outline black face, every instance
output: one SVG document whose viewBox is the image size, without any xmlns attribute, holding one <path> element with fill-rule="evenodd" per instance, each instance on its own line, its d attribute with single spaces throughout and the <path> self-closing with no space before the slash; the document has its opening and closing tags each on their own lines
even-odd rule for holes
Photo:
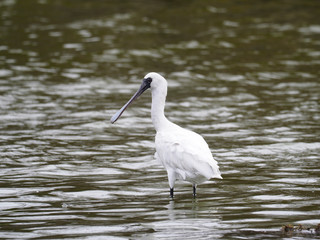
<svg viewBox="0 0 320 240">
<path fill-rule="evenodd" d="M 143 80 L 149 85 L 149 88 L 152 81 L 152 79 L 153 78 L 149 77 Z"/>
<path fill-rule="evenodd" d="M 137 97 L 136 98 L 140 96 L 145 90 L 151 87 L 152 78 L 148 77 L 148 78 L 143 79 L 143 81 L 140 87 L 140 88 L 135 95 L 138 93 L 139 93 Z"/>
<path fill-rule="evenodd" d="M 148 77 L 150 78 L 143 79 L 143 81 L 139 89 L 131 98 L 116 114 L 114 114 L 110 120 L 112 124 L 113 123 L 116 122 L 118 119 L 129 105 L 136 99 L 146 90 L 151 87 L 150 85 L 152 81 L 152 78 Z"/>
</svg>

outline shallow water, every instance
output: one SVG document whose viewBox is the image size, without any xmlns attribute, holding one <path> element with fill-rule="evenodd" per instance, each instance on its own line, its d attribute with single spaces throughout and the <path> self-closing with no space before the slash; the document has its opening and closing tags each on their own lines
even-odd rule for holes
<svg viewBox="0 0 320 240">
<path fill-rule="evenodd" d="M 320 222 L 320 124 L 319 96 L 320 90 L 320 26 L 318 20 L 320 5 L 317 1 L 222 1 L 133 1 L 24 1 L 5 0 L 0 3 L 0 157 L 0 237 L 8 239 L 157 239 L 250 239 L 287 238 L 279 232 L 282 225 L 290 223 L 313 227 Z M 167 117 L 174 122 L 203 135 L 219 164 L 224 180 L 211 180 L 199 186 L 197 199 L 192 199 L 192 185 L 182 182 L 176 183 L 174 200 L 170 200 L 166 172 L 154 159 L 154 131 L 150 117 L 150 91 L 146 93 L 122 115 L 116 124 L 111 125 L 108 120 L 137 90 L 144 75 L 151 71 L 161 72 L 168 80 L 169 86 L 166 109 Z M 297 238 L 320 238 L 314 235 L 298 235 Z"/>
</svg>

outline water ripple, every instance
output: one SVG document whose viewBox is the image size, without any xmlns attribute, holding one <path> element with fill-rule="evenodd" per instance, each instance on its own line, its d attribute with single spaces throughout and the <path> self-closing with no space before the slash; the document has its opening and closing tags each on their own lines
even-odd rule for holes
<svg viewBox="0 0 320 240">
<path fill-rule="evenodd" d="M 319 158 L 320 149 L 319 130 L 319 26 L 315 9 L 319 9 L 318 3 L 301 4 L 293 1 L 291 5 L 271 2 L 262 6 L 254 3 L 237 5 L 227 2 L 219 2 L 209 5 L 198 2 L 183 3 L 167 2 L 110 2 L 100 1 L 70 3 L 43 1 L 32 3 L 6 0 L 0 3 L 1 20 L 0 67 L 0 208 L 1 236 L 8 239 L 32 238 L 141 239 L 212 239 L 220 238 L 271 239 L 289 237 L 281 235 L 280 226 L 290 223 L 316 226 L 319 222 L 319 185 L 320 181 Z M 212 180 L 198 186 L 198 198 L 192 199 L 192 184 L 178 181 L 175 187 L 176 197 L 170 200 L 166 172 L 154 158 L 154 131 L 150 117 L 150 90 L 126 111 L 115 125 L 108 120 L 131 96 L 138 88 L 142 78 L 149 71 L 158 71 L 168 78 L 169 89 L 165 111 L 169 119 L 204 136 L 219 164 L 224 180 Z"/>
</svg>

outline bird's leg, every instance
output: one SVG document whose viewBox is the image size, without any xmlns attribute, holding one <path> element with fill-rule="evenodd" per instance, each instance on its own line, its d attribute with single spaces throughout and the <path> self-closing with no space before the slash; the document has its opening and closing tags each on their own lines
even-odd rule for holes
<svg viewBox="0 0 320 240">
<path fill-rule="evenodd" d="M 170 197 L 173 198 L 174 192 L 174 188 L 170 188 Z"/>
<path fill-rule="evenodd" d="M 196 195 L 196 184 L 193 184 L 193 196 L 195 199 Z"/>
<path fill-rule="evenodd" d="M 175 173 L 173 170 L 169 169 L 167 169 L 168 176 L 168 180 L 170 189 L 170 197 L 173 198 L 174 192 L 174 187 L 176 178 Z"/>
</svg>

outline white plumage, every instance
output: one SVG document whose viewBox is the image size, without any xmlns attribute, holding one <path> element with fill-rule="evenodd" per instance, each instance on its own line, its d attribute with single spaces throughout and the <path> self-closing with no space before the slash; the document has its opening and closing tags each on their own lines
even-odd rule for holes
<svg viewBox="0 0 320 240">
<path fill-rule="evenodd" d="M 217 162 L 214 160 L 207 144 L 201 136 L 195 133 L 173 124 L 172 127 L 166 130 L 157 132 L 155 141 L 156 145 L 156 158 L 160 161 L 167 171 L 170 188 L 173 188 L 176 178 L 190 182 L 195 185 L 199 184 L 211 178 L 221 178 Z"/>
<path fill-rule="evenodd" d="M 146 89 L 151 88 L 152 96 L 152 101 L 151 116 L 156 132 L 155 142 L 156 150 L 155 157 L 159 160 L 166 170 L 168 174 L 168 178 L 170 189 L 170 196 L 173 197 L 173 191 L 176 178 L 177 179 L 185 180 L 193 184 L 193 194 L 196 195 L 196 185 L 212 178 L 217 178 L 222 179 L 217 162 L 213 158 L 210 150 L 204 139 L 198 134 L 183 128 L 171 122 L 165 117 L 164 112 L 165 103 L 167 92 L 167 81 L 159 74 L 153 72 L 146 75 L 140 88 L 132 98 L 110 119 L 113 124 L 121 115 L 131 102 L 141 95 Z"/>
</svg>

